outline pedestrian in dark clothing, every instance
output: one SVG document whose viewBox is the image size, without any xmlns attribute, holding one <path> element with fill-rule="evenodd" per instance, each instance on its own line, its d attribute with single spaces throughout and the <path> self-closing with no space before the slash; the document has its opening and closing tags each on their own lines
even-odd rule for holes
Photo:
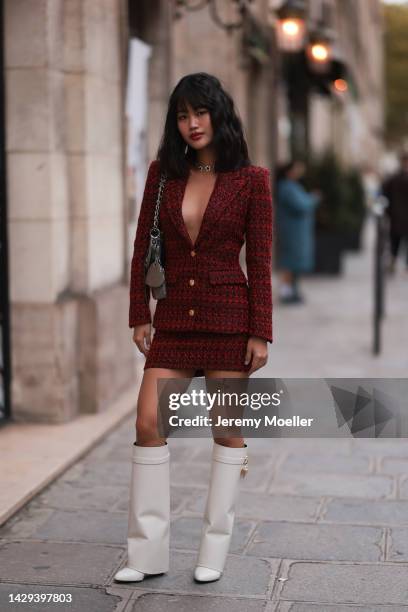
<svg viewBox="0 0 408 612">
<path fill-rule="evenodd" d="M 386 210 L 390 223 L 390 232 L 389 236 L 390 240 L 391 261 L 389 271 L 394 274 L 396 263 L 401 243 L 405 241 L 406 254 L 405 258 L 407 272 L 408 270 L 408 152 L 404 152 L 400 158 L 400 167 L 398 171 L 387 179 L 383 184 L 382 189 L 383 195 L 388 199 L 388 206 Z"/>
<path fill-rule="evenodd" d="M 298 291 L 298 280 L 301 273 L 312 270 L 314 265 L 314 212 L 319 199 L 318 194 L 308 193 L 299 181 L 305 170 L 305 166 L 303 162 L 295 160 L 282 166 L 278 171 L 276 179 L 277 223 L 277 262 L 280 274 L 279 298 L 282 303 L 297 303 L 305 301 Z"/>
</svg>

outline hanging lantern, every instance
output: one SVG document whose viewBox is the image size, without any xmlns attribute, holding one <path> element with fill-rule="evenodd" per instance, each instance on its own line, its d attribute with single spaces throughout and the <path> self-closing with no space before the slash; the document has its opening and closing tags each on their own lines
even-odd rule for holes
<svg viewBox="0 0 408 612">
<path fill-rule="evenodd" d="M 306 12 L 304 0 L 287 0 L 277 12 L 276 28 L 278 45 L 281 50 L 285 52 L 299 52 L 304 46 L 306 26 L 305 21 L 305 14 Z"/>
<path fill-rule="evenodd" d="M 332 57 L 332 47 L 329 38 L 319 34 L 310 35 L 310 40 L 306 48 L 306 53 L 310 68 L 317 73 L 327 73 L 330 68 Z"/>
<path fill-rule="evenodd" d="M 348 84 L 346 80 L 341 78 L 340 78 L 333 80 L 333 86 L 336 91 L 336 92 L 343 93 L 347 91 L 348 89 Z"/>
</svg>

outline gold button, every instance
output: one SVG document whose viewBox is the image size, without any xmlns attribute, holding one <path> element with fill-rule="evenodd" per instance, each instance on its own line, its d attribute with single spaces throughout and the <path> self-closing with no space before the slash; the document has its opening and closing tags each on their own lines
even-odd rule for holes
<svg viewBox="0 0 408 612">
<path fill-rule="evenodd" d="M 189 314 L 190 316 L 194 316 L 194 309 L 190 309 L 189 312 Z"/>
<path fill-rule="evenodd" d="M 190 254 L 191 254 L 192 258 L 193 257 L 197 254 L 196 253 L 193 249 Z"/>
<path fill-rule="evenodd" d="M 190 286 L 194 286 L 195 282 L 195 281 L 194 279 L 190 279 L 189 282 Z"/>
</svg>

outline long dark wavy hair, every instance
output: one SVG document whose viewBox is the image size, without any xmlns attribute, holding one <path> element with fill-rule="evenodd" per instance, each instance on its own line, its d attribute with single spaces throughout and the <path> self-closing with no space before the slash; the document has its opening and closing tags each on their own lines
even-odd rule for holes
<svg viewBox="0 0 408 612">
<path fill-rule="evenodd" d="M 196 151 L 189 146 L 187 154 L 185 154 L 186 143 L 180 134 L 177 123 L 177 111 L 186 111 L 187 102 L 195 109 L 205 107 L 209 110 L 213 132 L 213 145 L 216 153 L 215 172 L 224 172 L 238 169 L 251 164 L 248 154 L 248 147 L 244 136 L 242 123 L 235 109 L 233 100 L 223 87 L 219 79 L 214 76 L 204 72 L 185 75 L 177 84 L 170 96 L 164 130 L 161 142 L 158 149 L 157 158 L 160 163 L 160 170 L 165 172 L 169 178 L 187 177 L 192 163 L 196 161 Z"/>
</svg>

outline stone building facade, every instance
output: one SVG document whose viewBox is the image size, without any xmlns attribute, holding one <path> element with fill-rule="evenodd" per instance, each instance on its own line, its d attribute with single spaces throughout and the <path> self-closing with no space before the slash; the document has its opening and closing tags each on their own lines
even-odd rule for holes
<svg viewBox="0 0 408 612">
<path fill-rule="evenodd" d="M 72 420 L 79 414 L 103 411 L 116 396 L 135 383 L 135 369 L 141 362 L 127 325 L 129 268 L 140 201 L 128 201 L 126 168 L 127 128 L 124 114 L 127 78 L 129 37 L 136 37 L 151 48 L 148 73 L 145 162 L 155 157 L 163 126 L 169 93 L 180 77 L 189 72 L 208 71 L 219 77 L 233 97 L 244 125 L 253 162 L 273 169 L 274 161 L 288 154 L 284 133 L 277 131 L 278 119 L 285 120 L 284 94 L 277 79 L 275 42 L 270 14 L 271 0 L 256 0 L 251 3 L 251 20 L 242 28 L 228 32 L 215 24 L 207 7 L 195 12 L 176 11 L 176 2 L 164 0 L 5 0 L 5 71 L 7 103 L 6 115 L 12 378 L 12 415 L 13 419 L 55 423 Z M 377 37 L 381 27 L 376 10 L 367 7 L 379 3 L 356 0 L 361 16 L 357 27 L 337 1 L 339 18 L 346 38 L 348 29 L 358 27 L 358 43 L 369 66 L 360 77 L 365 101 L 358 110 L 368 126 L 360 143 L 371 148 L 381 124 L 381 104 L 374 109 L 368 102 L 375 89 L 381 97 L 380 69 L 370 58 L 382 59 Z M 328 134 L 320 133 L 323 111 L 311 112 L 313 147 L 329 139 L 344 152 L 347 146 L 332 127 L 336 116 L 328 101 L 314 101 L 326 113 Z M 224 20 L 235 19 L 235 3 L 219 2 Z M 372 24 L 368 41 L 366 33 L 366 20 Z"/>
<path fill-rule="evenodd" d="M 312 22 L 320 17 L 324 11 L 324 5 L 329 7 L 330 22 L 329 26 L 333 32 L 335 51 L 347 67 L 353 81 L 353 86 L 344 94 L 336 96 L 326 96 L 312 95 L 310 102 L 309 130 L 311 151 L 318 153 L 322 152 L 327 148 L 332 148 L 344 162 L 362 167 L 366 165 L 378 170 L 383 151 L 384 84 L 383 39 L 384 24 L 381 2 L 376 0 L 368 2 L 361 0 L 313 0 L 309 5 L 309 17 Z"/>
<path fill-rule="evenodd" d="M 6 135 L 7 139 L 8 217 L 10 274 L 12 379 L 12 415 L 15 420 L 32 420 L 42 422 L 63 422 L 73 419 L 78 413 L 100 411 L 133 379 L 134 361 L 126 323 L 127 296 L 125 254 L 123 114 L 123 3 L 113 0 L 5 0 L 5 62 L 7 105 Z"/>
</svg>

